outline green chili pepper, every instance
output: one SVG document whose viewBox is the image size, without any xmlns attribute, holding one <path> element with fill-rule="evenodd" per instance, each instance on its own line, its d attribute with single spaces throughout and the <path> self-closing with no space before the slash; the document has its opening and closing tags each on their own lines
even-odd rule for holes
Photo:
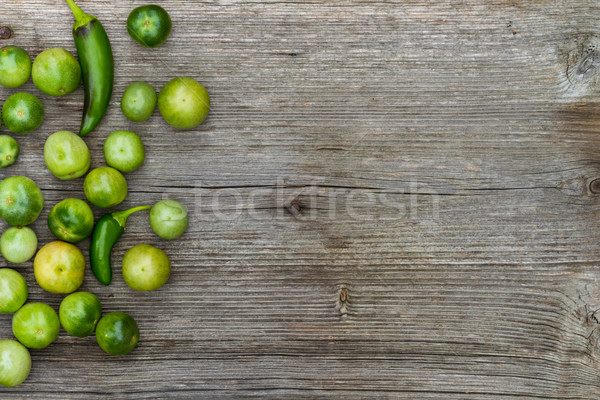
<svg viewBox="0 0 600 400">
<path fill-rule="evenodd" d="M 71 0 L 66 0 L 76 20 L 73 26 L 73 34 L 82 70 L 84 89 L 84 104 L 82 121 L 79 134 L 84 136 L 93 131 L 100 122 L 108 107 L 112 93 L 114 76 L 114 64 L 112 51 L 108 36 L 101 23 L 94 17 L 86 14 Z"/>
<path fill-rule="evenodd" d="M 105 285 L 109 285 L 112 278 L 111 259 L 111 252 L 113 247 L 123 233 L 125 229 L 127 218 L 132 214 L 138 211 L 149 209 L 152 206 L 140 206 L 125 211 L 109 213 L 100 218 L 96 224 L 93 232 L 90 247 L 90 262 L 92 271 L 98 280 Z"/>
</svg>

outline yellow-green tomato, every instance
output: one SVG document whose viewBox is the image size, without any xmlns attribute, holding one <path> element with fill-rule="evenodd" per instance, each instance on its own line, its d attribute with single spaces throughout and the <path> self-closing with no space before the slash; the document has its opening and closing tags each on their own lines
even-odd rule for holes
<svg viewBox="0 0 600 400">
<path fill-rule="evenodd" d="M 31 259 L 36 252 L 38 243 L 36 233 L 29 227 L 18 226 L 7 229 L 0 238 L 0 251 L 5 259 L 13 263 L 23 263 Z"/>
<path fill-rule="evenodd" d="M 110 134 L 106 140 L 103 147 L 105 159 L 108 165 L 120 171 L 125 173 L 134 171 L 142 165 L 145 159 L 145 150 L 141 139 L 136 133 L 124 130 L 119 130 Z"/>
<path fill-rule="evenodd" d="M 135 246 L 128 250 L 123 259 L 122 268 L 123 277 L 128 286 L 137 291 L 149 291 L 158 289 L 167 282 L 170 276 L 171 266 L 168 256 L 161 249 L 148 245 L 142 244 Z"/>
<path fill-rule="evenodd" d="M 63 96 L 72 92 L 80 85 L 82 73 L 80 64 L 76 58 L 68 51 L 62 48 L 52 48 L 44 51 L 38 55 L 34 61 L 32 69 L 32 78 L 34 83 L 38 89 L 47 94 L 53 96 Z"/>
<path fill-rule="evenodd" d="M 6 387 L 14 387 L 19 385 L 25 381 L 30 373 L 31 365 L 31 358 L 28 349 L 20 343 L 14 340 L 5 339 L 7 340 L 0 340 L 0 384 Z"/>
<path fill-rule="evenodd" d="M 84 183 L 84 192 L 89 202 L 98 207 L 103 208 L 107 208 L 112 207 L 122 202 L 126 198 L 128 189 L 126 180 L 120 172 L 113 168 L 109 167 L 100 167 L 91 171 L 86 177 Z"/>
<path fill-rule="evenodd" d="M 70 293 L 78 289 L 83 282 L 85 267 L 85 259 L 81 251 L 77 247 L 72 244 L 60 241 L 54 241 L 43 246 L 38 252 L 34 260 L 34 273 L 36 280 L 42 289 L 52 293 Z"/>
<path fill-rule="evenodd" d="M 0 313 L 4 314 L 16 312 L 25 302 L 28 296 L 28 287 L 26 281 L 22 275 L 13 269 L 3 268 L 0 271 Z"/>
<path fill-rule="evenodd" d="M 88 171 L 91 161 L 89 149 L 84 141 L 80 136 L 68 131 L 59 131 L 49 136 L 44 145 L 44 157 L 47 168 L 58 178 L 64 180 L 74 179 L 82 176 Z"/>
<path fill-rule="evenodd" d="M 185 207 L 177 201 L 169 199 L 159 201 L 153 206 L 149 214 L 149 218 L 150 224 L 154 232 L 160 237 L 164 239 L 174 239 L 179 237 L 186 231 L 188 224 L 188 216 Z"/>
<path fill-rule="evenodd" d="M 82 200 L 74 198 L 68 198 L 55 205 L 49 214 L 47 220 L 49 229 L 58 239 L 73 243 L 79 242 L 89 236 L 92 232 L 94 225 L 94 218 L 92 210 L 87 203 Z"/>
<path fill-rule="evenodd" d="M 167 83 L 160 92 L 158 99 L 158 104 L 159 110 L 166 122 L 172 126 L 179 129 L 190 129 L 195 127 L 204 121 L 208 114 L 210 107 L 210 99 L 205 87 L 191 77 L 178 77 Z"/>
</svg>

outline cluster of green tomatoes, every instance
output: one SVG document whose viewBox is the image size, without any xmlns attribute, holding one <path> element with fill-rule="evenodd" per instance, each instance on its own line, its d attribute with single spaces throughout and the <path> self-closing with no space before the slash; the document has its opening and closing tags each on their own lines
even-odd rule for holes
<svg viewBox="0 0 600 400">
<path fill-rule="evenodd" d="M 128 354 L 138 344 L 139 332 L 135 319 L 123 312 L 112 312 L 102 315 L 102 305 L 93 293 L 76 291 L 83 283 L 86 262 L 83 253 L 75 244 L 91 235 L 90 260 L 94 274 L 104 284 L 110 283 L 110 250 L 124 229 L 126 217 L 134 210 L 150 209 L 149 222 L 155 233 L 163 239 L 175 239 L 184 233 L 188 225 L 187 211 L 181 203 L 168 199 L 152 205 L 106 215 L 95 224 L 92 208 L 82 199 L 68 198 L 55 205 L 48 215 L 47 225 L 58 240 L 46 244 L 38 250 L 37 235 L 28 226 L 37 219 L 44 206 L 44 194 L 34 181 L 24 176 L 12 176 L 0 181 L 0 217 L 10 226 L 0 237 L 0 253 L 9 262 L 19 264 L 33 259 L 35 280 L 47 292 L 67 294 L 57 312 L 45 303 L 27 303 L 29 291 L 25 278 L 14 269 L 0 268 L 0 313 L 13 313 L 12 330 L 17 340 L 0 340 L 0 385 L 16 387 L 26 379 L 32 366 L 28 348 L 41 349 L 55 341 L 62 326 L 72 336 L 83 337 L 94 334 L 101 348 L 109 354 Z M 44 160 L 49 171 L 60 180 L 76 179 L 85 175 L 83 191 L 88 202 L 100 208 L 112 208 L 125 200 L 128 188 L 124 174 L 137 170 L 145 161 L 145 149 L 141 139 L 135 132 L 119 130 L 110 134 L 105 141 L 103 149 L 106 165 L 89 171 L 91 160 L 89 149 L 81 137 L 69 131 L 60 131 L 48 136 L 44 146 Z M 126 89 L 121 99 L 121 110 L 128 119 L 137 122 L 145 121 L 152 115 L 157 105 L 165 120 L 175 128 L 188 129 L 202 123 L 208 114 L 210 101 L 205 88 L 192 78 L 180 77 L 168 82 L 158 96 L 152 86 L 144 82 L 135 82 Z M 21 47 L 10 46 L 0 49 L 0 85 L 16 89 L 31 78 L 38 89 L 51 96 L 63 96 L 73 92 L 80 84 L 82 76 L 80 64 L 70 52 L 60 48 L 50 49 L 40 53 L 32 64 L 29 55 Z M 137 291 L 157 290 L 170 278 L 171 262 L 163 250 L 143 244 L 129 248 L 122 261 L 122 275 L 128 286 Z M 142 6 L 133 10 L 128 19 L 128 31 L 133 39 L 146 47 L 156 47 L 165 41 L 171 30 L 171 21 L 166 11 L 159 6 Z M 2 119 L 6 128 L 17 134 L 30 133 L 43 123 L 44 109 L 41 101 L 32 94 L 21 92 L 8 97 L 2 108 Z M 18 159 L 20 149 L 18 142 L 10 135 L 0 135 L 0 168 L 9 167 Z M 101 268 L 108 266 L 108 279 L 103 281 Z M 115 221 L 99 226 L 107 215 Z M 93 253 L 91 247 L 108 251 Z"/>
</svg>

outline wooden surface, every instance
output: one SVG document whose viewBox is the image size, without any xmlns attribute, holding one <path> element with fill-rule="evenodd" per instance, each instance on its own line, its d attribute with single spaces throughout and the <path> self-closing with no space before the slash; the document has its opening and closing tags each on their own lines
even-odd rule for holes
<svg viewBox="0 0 600 400">
<path fill-rule="evenodd" d="M 95 167 L 103 164 L 102 143 L 115 129 L 131 129 L 142 135 L 148 155 L 144 167 L 127 176 L 130 192 L 120 209 L 169 197 L 184 202 L 192 218 L 188 232 L 177 241 L 162 241 L 152 233 L 143 214 L 131 218 L 126 234 L 114 249 L 115 279 L 109 288 L 97 283 L 88 269 L 83 288 L 98 295 L 106 311 L 126 311 L 139 321 L 141 344 L 127 357 L 105 355 L 92 338 L 76 339 L 63 332 L 50 348 L 31 351 L 34 366 L 27 382 L 15 389 L 0 389 L 0 398 L 89 399 L 189 398 L 506 399 L 600 399 L 600 229 L 600 131 L 600 3 L 596 1 L 508 0 L 484 1 L 318 1 L 302 2 L 161 0 L 175 26 L 167 43 L 154 51 L 141 48 L 126 34 L 125 21 L 130 10 L 144 1 L 78 1 L 83 10 L 100 18 L 110 34 L 116 59 L 116 85 L 111 107 L 101 127 L 86 138 Z M 45 210 L 33 225 L 42 245 L 52 239 L 44 221 L 51 207 L 65 197 L 82 197 L 82 179 L 62 182 L 45 169 L 42 152 L 45 137 L 56 131 L 78 129 L 83 91 L 58 99 L 41 95 L 29 81 L 23 90 L 40 95 L 46 108 L 46 121 L 35 133 L 18 137 L 23 152 L 15 166 L 0 172 L 1 176 L 26 174 L 38 182 L 46 198 Z M 185 74 L 200 80 L 212 96 L 212 111 L 206 123 L 193 131 L 175 132 L 157 113 L 146 123 L 129 123 L 119 110 L 120 96 L 129 83 L 143 79 L 159 89 L 170 79 Z M 4 1 L 0 6 L 0 25 L 10 25 L 16 34 L 4 44 L 22 45 L 33 57 L 46 48 L 63 47 L 75 52 L 70 29 L 73 20 L 67 6 L 59 0 Z M 135 293 L 123 283 L 119 266 L 125 250 L 141 242 L 164 248 L 173 262 L 170 282 L 155 293 Z M 31 301 L 43 301 L 57 308 L 62 297 L 42 292 L 34 280 L 31 262 L 17 266 L 1 261 L 0 265 L 16 268 L 29 280 Z M 10 315 L 0 316 L 0 338 L 11 338 Z M 2 102 L 14 91 L 1 88 Z M 80 243 L 87 256 L 88 240 Z"/>
</svg>

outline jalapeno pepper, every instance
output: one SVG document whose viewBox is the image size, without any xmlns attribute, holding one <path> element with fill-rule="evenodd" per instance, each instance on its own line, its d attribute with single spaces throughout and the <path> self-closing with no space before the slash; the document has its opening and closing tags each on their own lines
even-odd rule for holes
<svg viewBox="0 0 600 400">
<path fill-rule="evenodd" d="M 112 51 L 109 39 L 102 25 L 96 17 L 85 14 L 72 0 L 66 0 L 76 20 L 73 26 L 73 34 L 81 66 L 84 86 L 84 104 L 82 121 L 79 134 L 84 136 L 93 131 L 100 122 L 108 107 L 112 93 L 114 77 L 114 64 Z"/>
<path fill-rule="evenodd" d="M 96 224 L 92 236 L 90 247 L 90 262 L 93 273 L 100 282 L 105 285 L 109 285 L 112 279 L 111 258 L 111 252 L 113 247 L 123 233 L 125 229 L 127 218 L 132 214 L 138 211 L 149 209 L 152 206 L 140 206 L 125 211 L 109 213 L 100 218 Z"/>
</svg>

